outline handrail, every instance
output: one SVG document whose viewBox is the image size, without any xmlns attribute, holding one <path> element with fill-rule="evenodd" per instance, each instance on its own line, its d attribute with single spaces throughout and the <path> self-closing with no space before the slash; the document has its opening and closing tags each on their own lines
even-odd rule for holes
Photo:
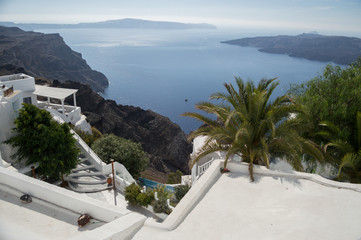
<svg viewBox="0 0 361 240">
<path fill-rule="evenodd" d="M 87 153 L 88 157 L 90 157 L 90 159 L 89 159 L 94 165 L 95 163 L 95 168 L 96 168 L 101 171 L 103 171 L 103 165 L 105 165 L 103 162 L 97 155 L 84 141 L 73 129 L 70 130 L 73 135 L 73 136 L 77 141 L 77 142 L 84 151 L 81 152 L 86 153 Z"/>
<path fill-rule="evenodd" d="M 200 177 L 210 166 L 214 160 L 214 158 L 211 158 L 211 160 L 199 166 L 198 167 L 198 177 Z"/>
</svg>

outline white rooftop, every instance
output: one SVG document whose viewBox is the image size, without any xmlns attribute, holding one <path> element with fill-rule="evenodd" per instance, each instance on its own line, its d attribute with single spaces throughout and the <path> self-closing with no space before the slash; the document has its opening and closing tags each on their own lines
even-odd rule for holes
<svg viewBox="0 0 361 240">
<path fill-rule="evenodd" d="M 171 217 L 174 213 L 178 214 L 175 210 L 162 225 L 149 222 L 137 233 L 133 239 L 161 239 L 245 239 L 249 240 L 274 239 L 278 240 L 329 239 L 360 239 L 361 235 L 361 193 L 354 190 L 342 189 L 343 184 L 337 183 L 333 186 L 326 186 L 330 181 L 317 176 L 315 179 L 321 179 L 320 183 L 313 181 L 311 174 L 301 174 L 299 179 L 286 174 L 265 175 L 255 174 L 256 182 L 250 182 L 246 165 L 244 165 L 244 172 L 236 171 L 216 176 L 220 166 L 219 162 L 215 161 L 216 166 L 212 165 L 203 176 L 209 179 L 201 179 L 203 186 L 194 185 L 193 194 L 204 189 L 205 195 L 176 228 L 172 229 Z M 215 178 L 215 183 L 207 188 L 207 182 L 211 181 Z M 195 201 L 187 196 L 186 201 Z M 232 169 L 231 163 L 228 168 Z M 344 184 L 348 186 L 353 184 Z"/>
<path fill-rule="evenodd" d="M 35 85 L 35 90 L 33 94 L 40 96 L 58 99 L 63 100 L 67 97 L 72 95 L 78 91 L 77 89 L 73 89 L 59 88 L 50 87 L 39 85 Z"/>
</svg>

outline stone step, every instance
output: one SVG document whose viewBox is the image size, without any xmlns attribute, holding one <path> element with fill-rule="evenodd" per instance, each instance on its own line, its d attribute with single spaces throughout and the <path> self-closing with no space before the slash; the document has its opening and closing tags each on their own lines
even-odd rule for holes
<svg viewBox="0 0 361 240">
<path fill-rule="evenodd" d="M 86 157 L 79 157 L 78 160 L 79 160 L 78 163 L 82 163 L 88 160 L 88 158 Z"/>
<path fill-rule="evenodd" d="M 107 179 L 104 175 L 104 178 L 95 178 L 91 176 L 87 176 L 83 177 L 68 177 L 66 180 L 69 182 L 81 184 L 93 185 L 107 183 Z"/>
<path fill-rule="evenodd" d="M 103 176 L 105 177 L 102 172 L 78 172 L 76 173 L 71 173 L 67 176 L 70 177 L 77 177 L 92 176 Z"/>
<path fill-rule="evenodd" d="M 103 184 L 91 185 L 84 185 L 71 182 L 68 182 L 68 184 L 69 188 L 73 190 L 73 191 L 85 193 L 96 192 L 102 191 L 107 189 L 111 189 L 112 187 L 112 185 L 108 186 L 108 184 L 107 183 Z"/>
<path fill-rule="evenodd" d="M 73 173 L 76 172 L 82 171 L 85 170 L 95 169 L 95 166 L 93 165 L 78 165 L 76 168 L 71 170 Z"/>
</svg>

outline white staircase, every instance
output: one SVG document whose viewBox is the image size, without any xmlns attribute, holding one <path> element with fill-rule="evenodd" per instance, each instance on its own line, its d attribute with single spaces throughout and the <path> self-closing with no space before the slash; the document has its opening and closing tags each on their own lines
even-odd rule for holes
<svg viewBox="0 0 361 240">
<path fill-rule="evenodd" d="M 68 181 L 68 187 L 74 191 L 85 193 L 102 191 L 108 189 L 112 188 L 112 185 L 108 186 L 107 180 L 107 176 L 106 176 L 101 172 L 94 167 L 94 165 L 89 162 L 87 158 L 82 155 L 79 157 L 80 161 L 75 169 L 71 170 L 71 173 L 64 179 Z"/>
</svg>

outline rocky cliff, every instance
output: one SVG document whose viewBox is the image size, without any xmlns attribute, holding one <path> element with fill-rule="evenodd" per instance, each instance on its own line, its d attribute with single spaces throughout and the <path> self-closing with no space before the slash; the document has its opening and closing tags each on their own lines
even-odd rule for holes
<svg viewBox="0 0 361 240">
<path fill-rule="evenodd" d="M 27 32 L 15 27 L 0 27 L 0 65 L 12 64 L 26 69 L 27 73 L 35 77 L 39 77 L 49 79 L 56 79 L 62 82 L 70 80 L 90 85 L 95 91 L 103 91 L 108 85 L 108 80 L 102 73 L 92 70 L 80 54 L 74 51 L 65 44 L 62 37 L 58 34 L 46 34 L 34 32 Z"/>
<path fill-rule="evenodd" d="M 54 81 L 52 86 L 57 87 L 79 89 L 76 95 L 77 104 L 81 106 L 83 114 L 87 116 L 89 123 L 105 134 L 114 134 L 141 143 L 144 149 L 150 156 L 150 166 L 144 175 L 149 178 L 160 181 L 165 181 L 167 173 L 172 172 L 178 169 L 185 173 L 190 173 L 188 165 L 189 157 L 192 150 L 192 145 L 187 141 L 187 137 L 180 127 L 167 118 L 152 111 L 130 106 L 117 105 L 115 101 L 111 100 L 106 100 L 98 94 L 91 90 L 88 86 L 74 82 L 59 83 L 58 81 Z M 70 98 L 68 103 L 73 105 L 72 98 Z"/>
<path fill-rule="evenodd" d="M 332 62 L 345 65 L 354 62 L 357 58 L 361 56 L 361 38 L 338 36 L 326 36 L 315 34 L 301 34 L 296 36 L 273 36 L 261 37 L 245 38 L 227 41 L 222 42 L 222 43 L 259 48 L 259 51 L 263 52 L 281 54 L 286 54 L 292 57 L 297 57 L 320 61 Z"/>
</svg>

